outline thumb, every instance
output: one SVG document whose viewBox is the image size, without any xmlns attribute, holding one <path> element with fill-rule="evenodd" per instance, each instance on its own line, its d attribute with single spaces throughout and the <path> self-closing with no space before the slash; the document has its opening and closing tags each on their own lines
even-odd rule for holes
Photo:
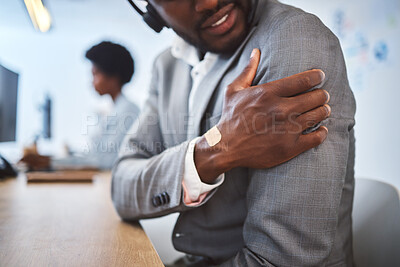
<svg viewBox="0 0 400 267">
<path fill-rule="evenodd" d="M 256 48 L 252 50 L 252 51 L 248 65 L 244 68 L 241 74 L 235 79 L 231 85 L 237 90 L 241 90 L 246 88 L 251 87 L 253 81 L 255 77 L 257 69 L 259 64 L 260 58 L 260 50 Z"/>
</svg>

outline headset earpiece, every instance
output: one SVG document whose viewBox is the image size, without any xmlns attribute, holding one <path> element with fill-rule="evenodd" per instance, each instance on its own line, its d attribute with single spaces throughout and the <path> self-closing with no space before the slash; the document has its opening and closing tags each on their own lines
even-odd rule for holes
<svg viewBox="0 0 400 267">
<path fill-rule="evenodd" d="M 159 15 L 154 8 L 154 6 L 153 8 L 149 2 L 146 8 L 147 10 L 147 12 L 142 15 L 143 19 L 152 29 L 158 33 L 164 28 L 162 27 L 166 27 L 166 23 L 164 21 Z"/>
</svg>

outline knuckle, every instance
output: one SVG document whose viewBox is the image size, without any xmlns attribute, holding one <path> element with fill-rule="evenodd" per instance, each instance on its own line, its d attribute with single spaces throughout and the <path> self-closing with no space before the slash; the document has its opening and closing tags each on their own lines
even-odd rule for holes
<svg viewBox="0 0 400 267">
<path fill-rule="evenodd" d="M 242 72 L 244 74 L 245 74 L 249 73 L 252 69 L 252 66 L 253 65 L 249 64 L 245 67 L 244 68 Z"/>
<path fill-rule="evenodd" d="M 297 79 L 297 83 L 299 87 L 308 88 L 308 87 L 311 88 L 311 81 L 310 77 L 306 76 L 302 76 Z"/>
<path fill-rule="evenodd" d="M 279 95 L 279 92 L 286 89 L 287 85 L 289 82 L 286 81 L 286 84 L 283 80 L 279 80 L 277 81 L 265 84 L 265 87 L 268 87 L 270 91 L 276 94 L 277 95 Z"/>
<path fill-rule="evenodd" d="M 225 94 L 227 95 L 231 95 L 235 90 L 236 86 L 232 83 L 233 84 L 229 84 L 226 88 L 226 90 Z"/>
<path fill-rule="evenodd" d="M 285 105 L 277 105 L 272 108 L 271 109 L 270 114 L 271 112 L 271 115 L 280 120 L 282 120 L 287 117 L 288 109 Z"/>
<path fill-rule="evenodd" d="M 323 107 L 325 112 L 324 117 L 325 118 L 329 117 L 331 114 L 331 107 L 327 104 L 326 103 Z"/>
<path fill-rule="evenodd" d="M 306 121 L 305 126 L 308 128 L 310 128 L 316 125 L 317 124 L 317 120 L 314 118 L 310 118 Z"/>
<path fill-rule="evenodd" d="M 323 120 L 327 115 L 328 114 L 327 110 L 325 106 L 323 106 L 319 108 L 318 111 L 318 116 L 319 120 Z"/>
<path fill-rule="evenodd" d="M 314 139 L 314 143 L 318 145 L 322 143 L 324 141 L 325 135 L 322 131 L 318 130 L 315 132 Z"/>
<path fill-rule="evenodd" d="M 255 96 L 257 96 L 259 99 L 268 99 L 267 93 L 268 94 L 267 90 L 264 90 L 262 87 L 256 86 L 253 91 Z M 260 100 L 262 101 L 264 100 Z"/>
<path fill-rule="evenodd" d="M 264 104 L 264 106 L 270 107 L 272 106 L 267 104 L 272 103 L 274 103 L 274 99 L 272 98 L 271 93 L 267 88 L 260 86 L 258 86 L 251 90 L 251 91 L 255 98 L 256 96 L 257 100 L 257 101 L 263 104 Z"/>
<path fill-rule="evenodd" d="M 275 94 L 274 87 L 272 87 L 268 84 L 265 84 L 259 91 L 262 96 L 266 99 L 273 99 L 271 98 L 278 96 Z"/>
</svg>

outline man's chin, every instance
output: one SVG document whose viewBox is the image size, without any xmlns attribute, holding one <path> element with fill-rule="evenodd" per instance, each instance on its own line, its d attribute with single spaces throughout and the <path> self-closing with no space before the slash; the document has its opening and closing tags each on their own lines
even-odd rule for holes
<svg viewBox="0 0 400 267">
<path fill-rule="evenodd" d="M 239 47 L 246 37 L 248 33 L 248 29 L 246 29 L 246 26 L 243 26 L 225 35 L 220 37 L 212 36 L 202 36 L 202 44 L 199 48 L 206 52 L 210 52 L 222 54 L 230 54 L 234 52 Z"/>
<path fill-rule="evenodd" d="M 218 54 L 230 54 L 236 51 L 236 50 L 241 44 L 246 37 L 248 32 L 248 28 L 247 30 L 245 25 L 239 29 L 235 29 L 235 30 L 225 35 L 219 37 L 215 36 L 208 36 L 199 32 L 197 38 L 191 38 L 187 35 L 181 32 L 176 32 L 178 35 L 192 45 L 199 49 L 202 53 L 210 52 Z"/>
<path fill-rule="evenodd" d="M 239 39 L 237 39 L 230 41 L 232 42 L 224 43 L 220 43 L 214 46 L 213 45 L 209 45 L 205 46 L 206 52 L 210 52 L 218 54 L 231 54 L 235 52 L 242 42 L 243 40 L 243 38 Z"/>
<path fill-rule="evenodd" d="M 222 38 L 219 40 L 214 40 L 211 42 L 205 43 L 199 47 L 202 51 L 215 53 L 220 54 L 231 54 L 237 50 L 237 49 L 245 39 L 247 33 L 245 30 L 243 33 L 238 36 L 234 36 L 230 38 Z"/>
</svg>

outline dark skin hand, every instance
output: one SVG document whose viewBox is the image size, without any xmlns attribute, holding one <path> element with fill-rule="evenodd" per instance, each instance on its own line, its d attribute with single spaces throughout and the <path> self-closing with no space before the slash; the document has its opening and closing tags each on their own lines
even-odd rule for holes
<svg viewBox="0 0 400 267">
<path fill-rule="evenodd" d="M 326 104 L 329 100 L 329 95 L 327 91 L 319 89 L 304 93 L 323 81 L 324 75 L 321 70 L 312 70 L 276 81 L 255 86 L 251 86 L 256 73 L 260 58 L 260 51 L 255 49 L 247 67 L 243 71 L 227 88 L 221 119 L 217 125 L 222 137 L 221 141 L 213 147 L 209 146 L 204 136 L 197 141 L 194 154 L 195 164 L 200 177 L 203 182 L 212 184 L 219 175 L 237 167 L 258 168 L 269 168 L 283 163 L 308 150 L 321 144 L 327 137 L 328 129 L 322 126 L 312 133 L 303 135 L 303 131 L 329 117 L 331 111 L 330 107 Z"/>
</svg>

